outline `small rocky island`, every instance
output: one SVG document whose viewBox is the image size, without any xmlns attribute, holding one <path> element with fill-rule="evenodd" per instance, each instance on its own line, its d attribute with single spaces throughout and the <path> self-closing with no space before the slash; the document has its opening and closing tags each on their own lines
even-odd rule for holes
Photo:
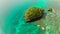
<svg viewBox="0 0 60 34">
<path fill-rule="evenodd" d="M 42 8 L 32 7 L 33 8 L 29 8 L 26 12 L 24 16 L 26 21 L 28 22 L 41 17 L 42 16 L 43 16 L 44 11 L 43 13 L 44 10 Z"/>
<path fill-rule="evenodd" d="M 48 8 L 48 11 L 52 11 L 52 8 Z"/>
</svg>

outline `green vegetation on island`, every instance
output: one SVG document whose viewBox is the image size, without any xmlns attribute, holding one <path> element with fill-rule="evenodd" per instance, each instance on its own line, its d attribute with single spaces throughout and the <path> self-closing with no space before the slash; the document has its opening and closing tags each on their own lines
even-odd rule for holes
<svg viewBox="0 0 60 34">
<path fill-rule="evenodd" d="M 43 13 L 44 9 L 35 7 L 31 7 L 33 8 L 29 8 L 26 12 L 24 16 L 25 16 L 25 20 L 28 21 L 30 21 L 39 17 L 43 16 Z"/>
</svg>

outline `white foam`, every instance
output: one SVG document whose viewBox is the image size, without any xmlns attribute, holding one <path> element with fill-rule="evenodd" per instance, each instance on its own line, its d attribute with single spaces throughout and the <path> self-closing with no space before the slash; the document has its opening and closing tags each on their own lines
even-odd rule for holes
<svg viewBox="0 0 60 34">
<path fill-rule="evenodd" d="M 42 30 L 45 30 L 44 26 L 43 28 L 42 26 Z"/>
<path fill-rule="evenodd" d="M 39 27 L 40 27 L 40 25 L 36 25 Z"/>
</svg>

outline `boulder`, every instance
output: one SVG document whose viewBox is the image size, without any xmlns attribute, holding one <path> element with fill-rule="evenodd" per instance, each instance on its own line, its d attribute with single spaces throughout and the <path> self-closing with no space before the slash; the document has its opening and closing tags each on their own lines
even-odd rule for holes
<svg viewBox="0 0 60 34">
<path fill-rule="evenodd" d="M 29 8 L 26 12 L 24 16 L 25 16 L 25 20 L 27 21 L 31 21 L 42 16 L 43 15 L 43 11 L 45 11 L 41 8 L 33 7 L 31 8 Z"/>
</svg>

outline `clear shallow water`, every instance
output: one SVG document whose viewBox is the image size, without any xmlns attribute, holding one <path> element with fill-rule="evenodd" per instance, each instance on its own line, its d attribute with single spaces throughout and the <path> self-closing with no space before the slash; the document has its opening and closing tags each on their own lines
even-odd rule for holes
<svg viewBox="0 0 60 34">
<path fill-rule="evenodd" d="M 24 19 L 24 14 L 27 8 L 28 9 L 30 7 L 34 6 L 38 7 L 42 6 L 40 7 L 44 8 L 45 2 L 44 0 L 39 1 L 41 0 L 34 1 L 34 0 L 33 1 L 31 0 L 30 1 L 26 1 L 21 4 L 17 4 L 16 6 L 15 3 L 12 7 L 12 9 L 9 5 L 7 8 L 8 9 L 10 9 L 10 10 L 9 14 L 5 17 L 5 24 L 3 28 L 5 33 L 6 34 L 39 34 L 41 30 L 41 28 L 39 27 L 37 27 L 37 25 L 32 23 L 30 24 L 26 24 L 25 20 Z M 40 4 L 41 4 L 41 5 L 40 6 Z M 14 7 L 14 5 L 15 5 L 15 6 Z M 30 30 L 31 30 L 31 31 L 30 32 Z"/>
<path fill-rule="evenodd" d="M 58 1 L 54 1 L 50 0 L 51 1 L 47 0 L 48 1 L 44 0 L 36 0 L 38 1 L 32 0 L 34 1 L 30 0 L 29 1 L 25 0 L 20 3 L 20 1 L 12 1 L 14 2 L 10 1 L 11 4 L 6 5 L 6 7 L 4 8 L 7 8 L 2 11 L 7 11 L 5 12 L 9 14 L 6 14 L 4 18 L 3 19 L 4 23 L 3 26 L 3 30 L 5 34 L 26 34 L 24 33 L 29 34 L 41 34 L 39 33 L 48 34 L 58 34 L 56 33 L 60 34 L 57 32 L 60 32 L 59 27 L 60 23 L 59 25 L 59 19 L 60 21 L 59 17 L 60 17 L 59 15 L 60 11 L 59 13 L 59 8 L 57 8 L 59 4 L 58 3 L 55 7 L 55 5 L 57 2 Z M 41 20 L 40 20 L 27 24 L 25 20 L 24 19 L 24 14 L 27 8 L 28 10 L 29 7 L 33 7 L 32 6 L 40 7 L 45 9 L 45 10 L 50 7 L 55 8 L 53 9 L 57 11 L 55 11 L 56 13 L 56 14 L 49 12 L 46 11 L 47 14 L 45 18 Z M 41 28 L 42 27 L 37 27 L 37 23 L 38 24 L 42 26 L 46 28 L 46 31 L 42 31 Z M 54 18 L 51 17 L 52 15 L 53 17 Z M 54 2 L 54 3 L 53 4 L 53 2 Z M 50 13 L 51 13 L 51 14 L 50 15 Z M 41 24 L 42 24 L 43 25 L 41 25 Z M 58 24 L 58 25 L 57 26 L 57 24 Z"/>
</svg>

